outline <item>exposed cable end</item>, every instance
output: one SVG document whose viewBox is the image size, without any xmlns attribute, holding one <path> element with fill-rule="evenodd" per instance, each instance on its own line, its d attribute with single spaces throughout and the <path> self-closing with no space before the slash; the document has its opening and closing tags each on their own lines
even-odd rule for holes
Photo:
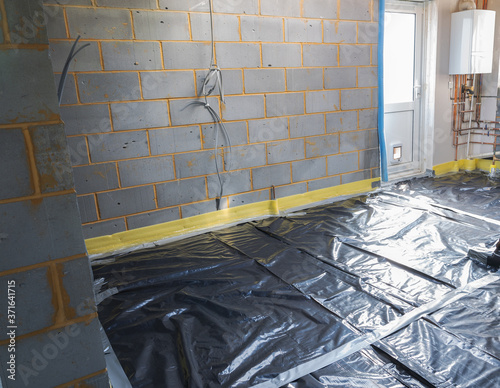
<svg viewBox="0 0 500 388">
<path fill-rule="evenodd" d="M 219 197 L 218 197 L 215 199 L 216 203 L 216 209 L 217 211 L 220 210 L 220 202 L 221 198 Z"/>
</svg>

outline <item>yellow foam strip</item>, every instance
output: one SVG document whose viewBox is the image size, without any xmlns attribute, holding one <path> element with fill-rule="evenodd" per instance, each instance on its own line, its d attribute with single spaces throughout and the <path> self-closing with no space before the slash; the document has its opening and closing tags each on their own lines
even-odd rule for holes
<svg viewBox="0 0 500 388">
<path fill-rule="evenodd" d="M 125 250 L 138 246 L 169 238 L 177 237 L 209 229 L 265 216 L 277 216 L 283 211 L 312 204 L 343 195 L 353 195 L 371 191 L 373 182 L 377 182 L 381 179 L 375 178 L 319 190 L 274 200 L 265 201 L 236 207 L 164 223 L 86 240 L 88 255 L 102 255 Z"/>
<path fill-rule="evenodd" d="M 471 159 L 473 160 L 461 159 L 463 160 L 449 162 L 434 166 L 433 170 L 436 176 L 439 176 L 448 173 L 453 172 L 457 172 L 461 170 L 472 171 L 478 169 L 483 171 L 490 172 L 491 168 L 500 168 L 500 162 L 497 161 L 494 165 L 492 161 L 484 159 Z"/>
</svg>

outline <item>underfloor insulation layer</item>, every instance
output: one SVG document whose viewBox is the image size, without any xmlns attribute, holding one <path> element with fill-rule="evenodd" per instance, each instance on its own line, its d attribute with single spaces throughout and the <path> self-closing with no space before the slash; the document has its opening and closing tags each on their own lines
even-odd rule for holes
<svg viewBox="0 0 500 388">
<path fill-rule="evenodd" d="M 106 258 L 93 263 L 100 320 L 122 367 L 133 387 L 288 387 L 292 388 L 341 387 L 500 387 L 500 275 L 479 256 L 468 251 L 492 252 L 500 236 L 500 183 L 481 173 L 458 173 L 437 178 L 413 179 L 376 192 L 286 215 L 243 224 L 185 239 L 154 248 Z"/>
</svg>

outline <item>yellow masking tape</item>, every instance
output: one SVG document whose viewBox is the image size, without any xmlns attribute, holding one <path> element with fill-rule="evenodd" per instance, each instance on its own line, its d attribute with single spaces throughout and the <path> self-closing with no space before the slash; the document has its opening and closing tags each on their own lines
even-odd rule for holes
<svg viewBox="0 0 500 388">
<path fill-rule="evenodd" d="M 164 223 L 86 240 L 88 255 L 98 255 L 129 249 L 141 245 L 164 239 L 180 236 L 208 229 L 266 216 L 277 216 L 283 211 L 290 209 L 306 206 L 340 196 L 370 192 L 373 188 L 372 184 L 381 180 L 377 178 L 342 185 L 274 200 L 270 200 L 236 207 Z"/>
<path fill-rule="evenodd" d="M 439 176 L 448 173 L 453 172 L 457 172 L 461 170 L 472 171 L 478 169 L 489 173 L 493 165 L 491 160 L 483 159 L 471 159 L 473 160 L 461 159 L 463 160 L 449 162 L 434 166 L 433 170 L 436 176 Z M 500 162 L 497 161 L 495 164 L 495 168 L 500 168 Z"/>
</svg>

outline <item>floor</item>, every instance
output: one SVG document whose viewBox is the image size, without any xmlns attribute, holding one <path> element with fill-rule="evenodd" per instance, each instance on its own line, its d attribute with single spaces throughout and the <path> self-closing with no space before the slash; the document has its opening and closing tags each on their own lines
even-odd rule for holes
<svg viewBox="0 0 500 388">
<path fill-rule="evenodd" d="M 437 178 L 420 178 L 398 183 L 391 188 L 276 218 L 247 223 L 157 247 L 100 260 L 93 265 L 101 322 L 121 365 L 133 387 L 378 387 L 500 387 L 500 278 L 495 269 L 485 264 L 480 252 L 492 252 L 500 236 L 500 183 L 481 173 L 458 173 Z"/>
</svg>

